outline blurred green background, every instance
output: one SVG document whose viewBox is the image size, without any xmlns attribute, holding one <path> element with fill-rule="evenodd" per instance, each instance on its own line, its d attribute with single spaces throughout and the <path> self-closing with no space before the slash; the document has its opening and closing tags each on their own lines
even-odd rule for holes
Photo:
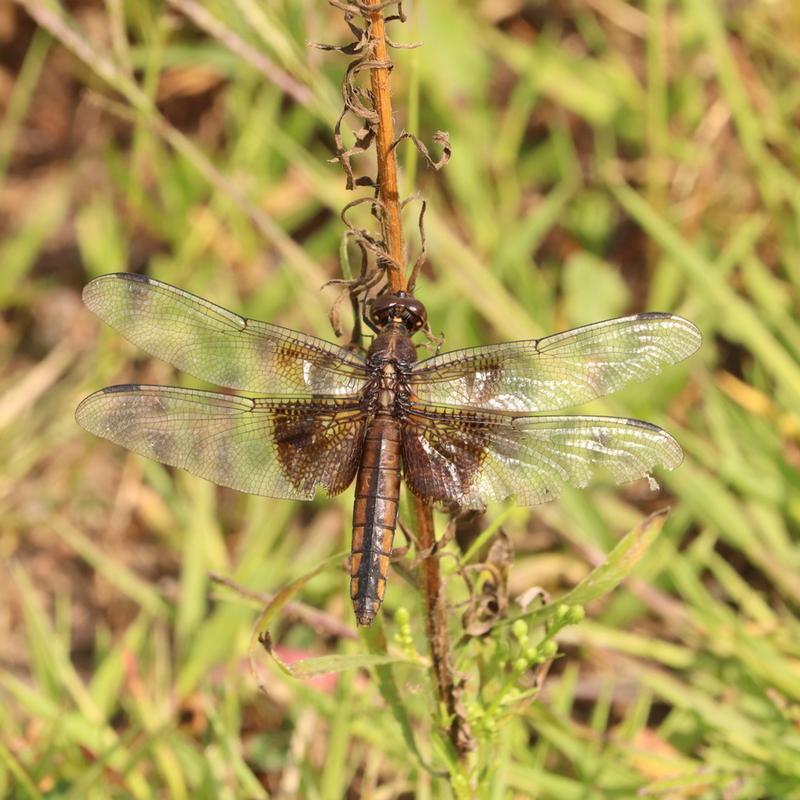
<svg viewBox="0 0 800 800">
<path fill-rule="evenodd" d="M 285 659 L 385 651 L 420 661 L 297 681 L 259 657 L 259 691 L 246 659 L 260 605 L 209 581 L 215 571 L 256 592 L 272 593 L 349 547 L 352 494 L 304 505 L 240 495 L 142 459 L 81 432 L 72 417 L 79 398 L 104 385 L 134 381 L 193 385 L 100 326 L 80 304 L 80 289 L 93 275 L 122 270 L 143 271 L 240 312 L 332 339 L 327 315 L 337 291 L 319 287 L 340 274 L 341 207 L 354 197 L 330 156 L 346 57 L 309 48 L 307 41 L 348 42 L 342 15 L 321 0 L 80 0 L 21 0 L 0 5 L 0 546 L 0 795 L 5 797 L 236 798 L 277 797 L 800 798 L 800 416 L 800 136 L 800 6 L 793 0 L 534 0 L 416 1 L 391 35 L 422 48 L 396 51 L 392 82 L 398 123 L 428 141 L 438 128 L 452 136 L 453 161 L 437 174 L 401 145 L 401 184 L 427 198 L 428 263 L 417 289 L 446 348 L 536 336 L 635 310 L 677 311 L 699 325 L 706 341 L 697 356 L 594 407 L 647 419 L 672 431 L 687 453 L 679 470 L 658 476 L 663 488 L 600 485 L 533 509 L 490 508 L 477 529 L 502 525 L 516 551 L 508 579 L 511 598 L 537 586 L 556 598 L 571 589 L 651 510 L 674 507 L 662 532 L 624 583 L 586 607 L 587 619 L 558 633 L 559 653 L 537 693 L 532 670 L 508 671 L 523 642 L 506 632 L 462 639 L 461 606 L 450 610 L 456 664 L 477 749 L 469 765 L 455 766 L 443 739 L 430 680 L 420 597 L 408 568 L 392 572 L 379 631 L 355 638 L 346 577 L 338 562 L 310 580 L 295 599 L 326 614 L 321 627 L 287 611 L 271 630 Z M 451 601 L 464 601 L 464 586 L 443 559 Z M 418 244 L 414 211 L 407 218 L 411 259 Z"/>
</svg>

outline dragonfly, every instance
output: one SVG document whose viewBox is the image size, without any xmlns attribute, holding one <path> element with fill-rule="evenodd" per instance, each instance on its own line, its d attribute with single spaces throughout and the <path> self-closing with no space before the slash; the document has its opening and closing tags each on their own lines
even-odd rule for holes
<svg viewBox="0 0 800 800">
<path fill-rule="evenodd" d="M 383 602 L 397 521 L 401 479 L 416 496 L 444 508 L 478 509 L 509 498 L 524 506 L 556 499 L 567 486 L 585 487 L 600 473 L 621 484 L 649 476 L 657 466 L 670 470 L 682 463 L 682 448 L 668 432 L 648 422 L 622 417 L 551 414 L 614 392 L 630 381 L 642 381 L 693 354 L 701 344 L 700 331 L 686 319 L 670 313 L 640 313 L 591 324 L 542 338 L 455 350 L 418 360 L 412 336 L 427 327 L 426 307 L 410 293 L 385 291 L 366 304 L 365 320 L 376 334 L 365 354 L 290 329 L 244 317 L 173 286 L 137 273 L 100 275 L 85 286 L 83 301 L 98 317 L 144 351 L 203 381 L 255 395 L 250 396 L 157 385 L 115 385 L 99 390 L 82 401 L 76 411 L 77 422 L 88 431 L 149 458 L 243 492 L 275 498 L 310 501 L 320 492 L 335 496 L 355 481 L 350 578 L 350 593 L 358 625 L 370 625 Z"/>
</svg>

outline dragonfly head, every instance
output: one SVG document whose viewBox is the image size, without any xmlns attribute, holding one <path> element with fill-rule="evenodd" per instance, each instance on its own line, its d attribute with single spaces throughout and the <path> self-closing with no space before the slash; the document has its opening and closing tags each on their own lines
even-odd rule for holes
<svg viewBox="0 0 800 800">
<path fill-rule="evenodd" d="M 369 301 L 369 318 L 378 328 L 382 328 L 391 323 L 399 323 L 405 326 L 408 331 L 413 333 L 423 328 L 427 322 L 427 313 L 423 304 L 411 295 L 405 292 L 383 294 Z"/>
</svg>

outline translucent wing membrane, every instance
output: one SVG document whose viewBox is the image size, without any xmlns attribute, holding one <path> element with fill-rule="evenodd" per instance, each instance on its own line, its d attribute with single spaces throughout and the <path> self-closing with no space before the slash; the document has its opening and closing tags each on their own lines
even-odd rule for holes
<svg viewBox="0 0 800 800">
<path fill-rule="evenodd" d="M 199 378 L 225 386 L 270 395 L 261 399 L 159 386 L 113 386 L 89 396 L 77 408 L 76 419 L 86 429 L 138 453 L 241 491 L 278 498 L 311 499 L 319 489 L 334 495 L 348 486 L 356 476 L 367 428 L 375 416 L 378 385 L 361 357 L 326 341 L 238 315 L 174 287 L 137 275 L 125 273 L 97 278 L 84 289 L 85 304 L 102 319 L 142 349 Z M 648 475 L 657 465 L 671 470 L 682 461 L 682 450 L 668 433 L 648 423 L 624 418 L 580 416 L 537 416 L 532 413 L 574 406 L 615 391 L 629 381 L 641 381 L 695 352 L 702 340 L 697 329 L 683 318 L 669 314 L 647 313 L 596 323 L 542 339 L 460 350 L 428 359 L 401 373 L 401 387 L 409 380 L 410 395 L 397 406 L 405 478 L 414 493 L 438 503 L 476 509 L 511 496 L 526 506 L 557 498 L 565 486 L 585 487 L 598 472 L 622 484 Z"/>
<path fill-rule="evenodd" d="M 355 354 L 326 341 L 281 327 L 242 317 L 175 287 L 133 273 L 119 273 L 99 277 L 88 284 L 83 291 L 84 303 L 101 319 L 143 350 L 198 378 L 223 386 L 260 393 L 295 395 L 312 394 L 353 395 L 363 387 L 366 377 L 363 359 Z"/>
<path fill-rule="evenodd" d="M 318 487 L 333 495 L 348 487 L 356 474 L 367 418 L 355 400 L 309 400 L 255 399 L 169 387 L 132 385 L 108 387 L 84 399 L 76 411 L 76 420 L 87 430 L 149 458 L 184 469 L 207 480 L 245 492 L 277 498 L 312 499 Z"/>
<path fill-rule="evenodd" d="M 641 381 L 661 371 L 664 366 L 685 359 L 697 350 L 702 336 L 693 324 L 679 316 L 661 313 L 643 313 L 588 325 L 538 340 L 514 342 L 454 351 L 430 358 L 415 365 L 411 377 L 412 390 L 421 401 L 488 409 L 530 412 L 558 410 L 581 404 L 616 391 L 629 381 Z"/>
<path fill-rule="evenodd" d="M 654 425 L 633 419 L 593 416 L 524 416 L 418 405 L 409 416 L 403 431 L 403 456 L 406 482 L 415 494 L 443 504 L 457 504 L 464 508 L 483 508 L 488 501 L 513 497 L 521 505 L 533 505 L 557 498 L 567 485 L 585 487 L 596 473 L 606 473 L 618 484 L 645 477 L 658 465 L 672 470 L 682 462 L 682 449 L 669 434 Z"/>
</svg>

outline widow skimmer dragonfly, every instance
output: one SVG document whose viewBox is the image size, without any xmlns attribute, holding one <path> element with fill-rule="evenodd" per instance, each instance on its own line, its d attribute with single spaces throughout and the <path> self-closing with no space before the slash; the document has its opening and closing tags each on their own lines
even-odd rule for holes
<svg viewBox="0 0 800 800">
<path fill-rule="evenodd" d="M 426 325 L 425 306 L 409 294 L 381 294 L 370 304 L 368 320 L 378 333 L 365 356 L 309 335 L 240 316 L 175 287 L 134 273 L 101 275 L 86 286 L 82 295 L 88 308 L 137 346 L 183 371 L 215 384 L 263 395 L 249 397 L 165 386 L 125 385 L 106 387 L 81 401 L 75 416 L 83 428 L 147 457 L 240 491 L 276 498 L 311 500 L 319 488 L 333 496 L 356 480 L 351 561 L 351 595 L 358 624 L 370 625 L 382 603 L 396 524 L 401 473 L 412 493 L 434 503 L 472 509 L 509 497 L 526 506 L 555 499 L 566 485 L 584 487 L 599 468 L 620 484 L 647 476 L 658 465 L 672 470 L 682 462 L 682 450 L 672 436 L 655 425 L 633 419 L 598 416 L 544 416 L 537 413 L 577 405 L 615 391 L 628 381 L 640 381 L 695 353 L 702 339 L 695 325 L 668 313 L 642 313 L 592 324 L 540 339 L 462 349 L 417 361 L 411 337 Z"/>
</svg>

